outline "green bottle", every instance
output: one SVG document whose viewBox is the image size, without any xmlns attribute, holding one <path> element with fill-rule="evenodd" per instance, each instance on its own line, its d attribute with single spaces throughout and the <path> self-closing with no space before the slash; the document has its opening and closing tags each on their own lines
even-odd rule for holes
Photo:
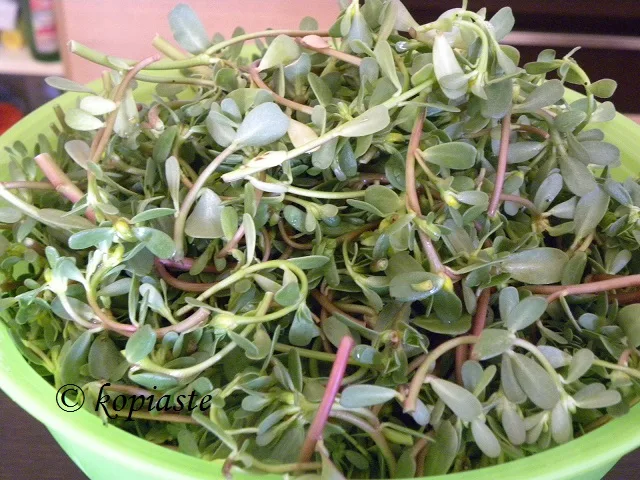
<svg viewBox="0 0 640 480">
<path fill-rule="evenodd" d="M 25 21 L 25 35 L 29 43 L 32 54 L 35 59 L 42 61 L 57 61 L 60 59 L 58 37 L 56 27 L 54 0 L 22 0 L 22 9 Z"/>
</svg>

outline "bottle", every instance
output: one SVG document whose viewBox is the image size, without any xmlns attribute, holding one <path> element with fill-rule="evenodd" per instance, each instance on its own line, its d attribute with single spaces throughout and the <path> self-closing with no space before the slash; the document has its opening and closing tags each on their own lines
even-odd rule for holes
<svg viewBox="0 0 640 480">
<path fill-rule="evenodd" d="M 59 60 L 59 47 L 56 26 L 54 0 L 22 0 L 22 6 L 25 17 L 26 33 L 33 57 L 42 61 L 55 61 Z"/>
</svg>

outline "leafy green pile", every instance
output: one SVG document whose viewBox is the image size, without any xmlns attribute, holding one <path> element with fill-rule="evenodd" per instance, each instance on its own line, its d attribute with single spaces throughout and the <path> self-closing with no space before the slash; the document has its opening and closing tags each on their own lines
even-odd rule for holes
<svg viewBox="0 0 640 480">
<path fill-rule="evenodd" d="M 341 16 L 327 33 L 306 17 L 298 30 L 273 30 L 210 40 L 191 8 L 179 4 L 168 18 L 176 40 L 186 53 L 158 36 L 153 43 L 162 54 L 137 62 L 108 56 L 72 42 L 71 51 L 110 69 L 99 86 L 85 87 L 61 78 L 48 78 L 49 85 L 79 93 L 76 108 L 58 112 L 53 144 L 42 134 L 34 153 L 19 142 L 7 151 L 11 181 L 0 185 L 1 207 L 2 316 L 23 354 L 53 385 L 80 384 L 94 404 L 100 390 L 141 396 L 163 412 L 99 412 L 109 422 L 148 440 L 206 460 L 222 459 L 227 475 L 236 469 L 340 478 L 395 478 L 440 474 L 508 462 L 562 444 L 626 412 L 639 399 L 640 293 L 640 186 L 636 180 L 614 181 L 609 171 L 620 164 L 620 152 L 592 125 L 614 119 L 613 104 L 595 100 L 611 97 L 617 84 L 608 78 L 592 82 L 572 57 L 545 50 L 536 61 L 519 68 L 519 51 L 499 43 L 514 26 L 511 10 L 505 7 L 487 21 L 485 10 L 453 9 L 431 23 L 419 26 L 398 0 L 344 1 Z M 180 395 L 213 396 L 211 405 L 190 415 L 171 410 Z M 155 83 L 155 94 L 147 103 L 136 103 L 133 90 L 142 83 Z M 566 85 L 583 87 L 587 96 L 568 103 L 564 98 Z M 244 41 L 256 39 L 251 56 L 242 56 Z M 162 406 L 155 404 L 160 393 L 171 399 Z"/>
</svg>

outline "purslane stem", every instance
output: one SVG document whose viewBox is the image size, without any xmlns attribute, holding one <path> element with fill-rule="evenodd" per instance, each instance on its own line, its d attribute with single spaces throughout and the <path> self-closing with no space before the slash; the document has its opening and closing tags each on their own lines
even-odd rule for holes
<svg viewBox="0 0 640 480">
<path fill-rule="evenodd" d="M 471 335 L 467 335 L 454 338 L 443 343 L 427 354 L 425 359 L 416 371 L 411 381 L 408 392 L 405 398 L 404 407 L 405 412 L 414 412 L 416 408 L 416 404 L 419 393 L 432 365 L 434 365 L 436 360 L 444 354 L 460 345 L 474 344 L 478 341 L 478 337 Z"/>
<path fill-rule="evenodd" d="M 308 431 L 299 456 L 299 463 L 305 463 L 311 460 L 317 442 L 322 438 L 322 434 L 345 373 L 351 351 L 356 344 L 351 336 L 344 336 L 341 341 L 337 352 L 336 359 L 332 367 L 327 386 L 319 407 Z"/>
<path fill-rule="evenodd" d="M 175 259 L 179 260 L 184 257 L 185 248 L 184 235 L 184 231 L 187 218 L 190 211 L 197 198 L 198 194 L 209 178 L 226 158 L 237 150 L 238 146 L 233 142 L 214 159 L 201 173 L 185 197 L 180 208 L 178 215 L 175 220 L 174 227 L 174 233 L 173 237 L 176 248 Z"/>
<path fill-rule="evenodd" d="M 284 35 L 292 37 L 303 37 L 309 35 L 316 35 L 322 37 L 330 36 L 329 31 L 311 31 L 301 30 L 281 29 L 279 30 L 269 30 L 250 33 L 233 37 L 228 40 L 220 42 L 208 48 L 205 52 L 206 55 L 211 55 L 237 43 L 249 40 L 267 37 L 274 37 L 280 35 Z"/>
<path fill-rule="evenodd" d="M 496 216 L 503 188 L 506 175 L 507 163 L 507 159 L 509 147 L 511 128 L 511 112 L 509 111 L 503 118 L 502 128 L 497 167 L 496 172 L 496 178 L 493 191 L 488 210 L 488 215 L 492 218 Z"/>
</svg>

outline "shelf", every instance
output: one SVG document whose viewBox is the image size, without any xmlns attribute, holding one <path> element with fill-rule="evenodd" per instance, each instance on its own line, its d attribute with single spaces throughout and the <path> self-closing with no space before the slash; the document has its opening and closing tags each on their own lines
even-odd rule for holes
<svg viewBox="0 0 640 480">
<path fill-rule="evenodd" d="M 39 76 L 62 75 L 65 73 L 61 62 L 44 62 L 36 60 L 32 57 L 29 49 L 25 48 L 15 51 L 5 49 L 0 46 L 0 75 L 24 75 Z"/>
</svg>

